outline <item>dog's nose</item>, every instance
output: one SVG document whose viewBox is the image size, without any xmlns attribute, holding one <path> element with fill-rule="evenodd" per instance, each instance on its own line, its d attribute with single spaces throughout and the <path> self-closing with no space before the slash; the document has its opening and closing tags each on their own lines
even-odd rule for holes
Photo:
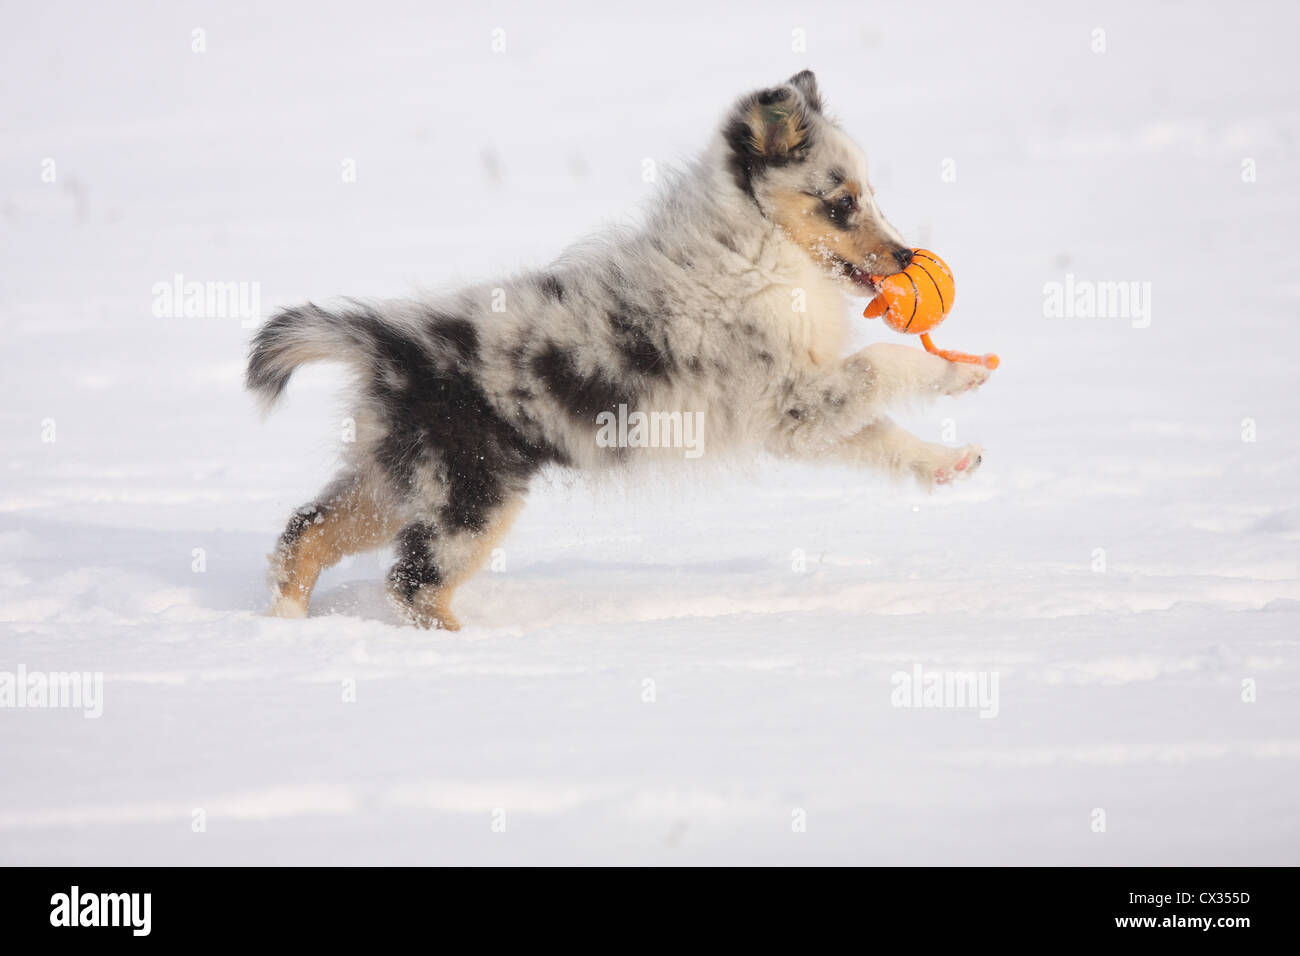
<svg viewBox="0 0 1300 956">
<path fill-rule="evenodd" d="M 900 267 L 905 268 L 910 264 L 913 258 L 913 250 L 905 248 L 901 248 L 893 252 L 893 256 Z"/>
</svg>

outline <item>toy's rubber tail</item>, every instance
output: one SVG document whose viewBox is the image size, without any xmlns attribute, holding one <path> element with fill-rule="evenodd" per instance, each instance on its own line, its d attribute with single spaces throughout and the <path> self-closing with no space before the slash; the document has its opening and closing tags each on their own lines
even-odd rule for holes
<svg viewBox="0 0 1300 956">
<path fill-rule="evenodd" d="M 989 353 L 982 356 L 937 348 L 932 341 L 928 333 L 923 333 L 920 337 L 923 345 L 927 351 L 949 361 L 982 365 L 991 370 L 995 369 L 1001 364 L 996 354 Z"/>
</svg>

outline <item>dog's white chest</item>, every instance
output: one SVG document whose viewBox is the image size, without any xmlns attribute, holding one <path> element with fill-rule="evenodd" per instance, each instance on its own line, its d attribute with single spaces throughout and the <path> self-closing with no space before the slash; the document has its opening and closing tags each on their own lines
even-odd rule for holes
<svg viewBox="0 0 1300 956">
<path fill-rule="evenodd" d="M 836 361 L 842 354 L 848 339 L 844 295 L 834 283 L 800 250 L 792 248 L 781 264 L 780 280 L 768 289 L 762 298 L 762 308 L 778 339 L 788 342 L 795 360 L 821 366 Z"/>
</svg>

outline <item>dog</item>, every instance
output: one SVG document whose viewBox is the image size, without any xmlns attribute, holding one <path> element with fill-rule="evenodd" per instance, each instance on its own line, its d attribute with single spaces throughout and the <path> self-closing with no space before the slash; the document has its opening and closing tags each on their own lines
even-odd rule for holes
<svg viewBox="0 0 1300 956">
<path fill-rule="evenodd" d="M 387 577 L 387 591 L 410 621 L 422 627 L 459 628 L 449 604 L 457 586 L 479 569 L 520 510 L 534 474 L 547 467 L 597 472 L 628 466 L 642 449 L 598 439 L 614 414 L 694 415 L 706 424 L 710 455 L 763 450 L 781 457 L 835 461 L 909 475 L 930 486 L 972 473 L 983 459 L 979 446 L 948 447 L 919 440 L 884 416 L 890 404 L 976 388 L 990 373 L 979 365 L 951 363 L 914 347 L 878 343 L 846 356 L 846 296 L 874 296 L 870 276 L 892 275 L 907 267 L 913 253 L 877 207 L 863 152 L 826 113 L 814 74 L 804 70 L 780 85 L 748 94 L 733 105 L 703 155 L 670 176 L 639 230 L 614 233 L 569 251 L 548 268 L 426 299 L 299 306 L 277 312 L 253 336 L 245 384 L 269 410 L 299 365 L 317 360 L 347 363 L 356 372 L 356 440 L 347 446 L 344 467 L 317 498 L 293 514 L 271 557 L 272 615 L 303 617 L 319 573 L 343 556 L 393 544 L 397 560 Z"/>
</svg>

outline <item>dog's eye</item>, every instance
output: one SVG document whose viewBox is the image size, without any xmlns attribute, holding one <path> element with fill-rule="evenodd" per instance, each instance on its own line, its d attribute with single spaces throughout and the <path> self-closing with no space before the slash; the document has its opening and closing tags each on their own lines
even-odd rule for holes
<svg viewBox="0 0 1300 956">
<path fill-rule="evenodd" d="M 856 201 L 852 195 L 846 195 L 835 199 L 825 201 L 827 214 L 831 221 L 839 225 L 845 224 L 857 207 Z"/>
</svg>

